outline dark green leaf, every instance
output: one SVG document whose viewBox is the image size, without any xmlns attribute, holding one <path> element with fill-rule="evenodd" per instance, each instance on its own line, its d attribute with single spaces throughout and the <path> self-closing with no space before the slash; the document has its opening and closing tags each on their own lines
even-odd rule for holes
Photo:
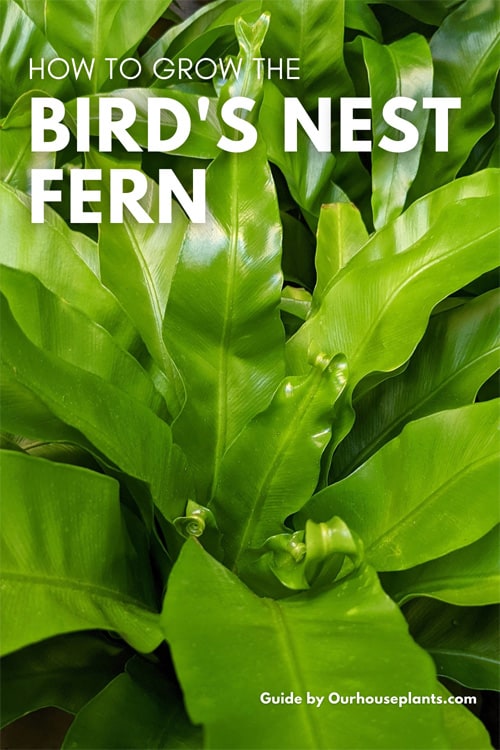
<svg viewBox="0 0 500 750">
<path fill-rule="evenodd" d="M 421 599 L 409 603 L 405 608 L 405 614 L 409 621 L 411 633 L 418 643 L 429 652 L 435 662 L 438 673 L 468 687 L 483 690 L 498 690 L 500 667 L 498 655 L 498 607 L 494 605 L 483 607 L 463 607 L 446 604 L 428 599 Z"/>
<path fill-rule="evenodd" d="M 135 657 L 127 665 L 127 670 L 112 681 L 78 713 L 66 736 L 62 747 L 66 750 L 87 750 L 92 747 L 110 750 L 172 750 L 176 748 L 200 748 L 202 743 L 201 731 L 189 723 L 177 685 L 164 675 L 156 663 Z"/>
<path fill-rule="evenodd" d="M 130 652 L 124 643 L 99 634 L 85 633 L 70 633 L 29 646 L 3 658 L 0 664 L 2 674 L 1 719 L 3 726 L 25 714 L 43 707 L 54 706 L 74 714 L 121 671 Z"/>
</svg>

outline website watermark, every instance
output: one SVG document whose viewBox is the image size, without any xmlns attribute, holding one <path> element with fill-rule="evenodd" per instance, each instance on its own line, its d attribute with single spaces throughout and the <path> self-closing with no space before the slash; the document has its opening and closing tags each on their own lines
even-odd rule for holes
<svg viewBox="0 0 500 750">
<path fill-rule="evenodd" d="M 264 690 L 259 697 L 260 703 L 267 705 L 297 705 L 304 704 L 313 707 L 320 708 L 325 705 L 393 705 L 399 708 L 415 705 L 444 705 L 448 704 L 463 705 L 476 705 L 478 697 L 471 695 L 452 695 L 446 696 L 434 693 L 427 695 L 414 694 L 410 691 L 403 695 L 364 695 L 358 691 L 354 694 L 345 695 L 335 691 L 320 696 L 307 691 L 305 695 L 301 695 L 294 692 L 273 694 Z"/>
</svg>

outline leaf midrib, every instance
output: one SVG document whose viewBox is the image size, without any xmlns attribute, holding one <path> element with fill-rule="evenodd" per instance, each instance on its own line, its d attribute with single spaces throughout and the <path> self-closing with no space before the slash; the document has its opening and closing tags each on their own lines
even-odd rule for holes
<svg viewBox="0 0 500 750">
<path fill-rule="evenodd" d="M 426 507 L 442 494 L 449 490 L 455 484 L 460 482 L 463 475 L 476 470 L 481 467 L 496 460 L 497 456 L 493 453 L 470 462 L 459 471 L 455 473 L 435 489 L 420 503 L 398 519 L 397 522 L 387 529 L 366 547 L 367 553 L 378 545 L 382 539 L 387 545 L 390 535 L 396 530 L 395 536 L 400 535 L 404 528 L 410 524 L 413 517 L 420 514 Z"/>
<path fill-rule="evenodd" d="M 482 360 L 485 359 L 499 351 L 499 346 L 495 344 L 493 347 L 484 351 L 479 355 L 463 364 L 459 369 L 452 372 L 444 379 L 440 381 L 434 389 L 423 395 L 421 399 L 410 404 L 408 408 L 399 413 L 394 419 L 390 420 L 382 431 L 377 433 L 374 438 L 364 446 L 363 450 L 356 454 L 355 460 L 351 461 L 346 468 L 342 470 L 346 476 L 352 473 L 352 471 L 363 463 L 375 452 L 377 448 L 383 446 L 387 441 L 387 436 L 395 430 L 402 423 L 406 424 L 410 417 L 417 419 L 421 408 L 443 390 L 446 390 L 450 383 L 462 375 L 468 370 Z M 416 412 L 418 416 L 413 416 Z"/>
<path fill-rule="evenodd" d="M 298 695 L 305 696 L 308 686 L 302 678 L 298 667 L 299 661 L 294 642 L 281 607 L 279 602 L 267 598 L 261 599 L 269 608 L 276 626 L 275 631 L 277 635 L 278 643 L 281 648 L 283 658 L 280 664 L 286 664 L 290 674 L 291 682 L 290 686 Z M 300 708 L 300 716 L 306 732 L 309 736 L 311 740 L 311 747 L 318 748 L 323 747 L 321 736 L 318 732 L 316 724 L 312 719 L 313 713 L 306 704 L 302 701 Z"/>
<path fill-rule="evenodd" d="M 440 264 L 450 257 L 456 254 L 458 249 L 462 252 L 479 242 L 482 242 L 492 235 L 498 233 L 498 227 L 495 228 L 477 237 L 465 244 L 461 244 L 454 247 L 450 250 L 422 265 L 413 273 L 406 275 L 404 279 L 385 300 L 378 313 L 362 338 L 358 347 L 354 349 L 350 358 L 351 362 L 355 363 L 359 355 L 360 351 L 363 351 L 367 341 L 371 338 L 374 330 L 379 324 L 394 300 L 397 297 L 404 291 L 406 287 L 415 281 L 418 277 L 429 269 Z M 352 388 L 364 376 L 357 374 L 357 380 L 352 380 L 351 384 Z M 422 242 L 425 236 L 424 234 L 415 244 Z M 354 365 L 352 365 L 352 372 L 356 371 Z M 408 248 L 408 253 L 414 248 Z"/>
<path fill-rule="evenodd" d="M 223 325 L 220 337 L 218 360 L 217 398 L 216 421 L 216 434 L 215 439 L 213 476 L 210 494 L 210 499 L 213 497 L 218 481 L 221 460 L 226 448 L 227 440 L 227 417 L 229 353 L 233 327 L 233 317 L 232 312 L 235 293 L 236 273 L 239 227 L 239 209 L 238 190 L 232 189 L 231 193 L 232 197 L 230 201 L 231 209 L 231 234 L 229 243 L 228 264 L 228 278 L 225 297 Z M 238 157 L 231 157 L 231 182 L 233 186 L 238 184 Z"/>
<path fill-rule="evenodd" d="M 286 449 L 290 440 L 296 432 L 296 426 L 302 419 L 309 408 L 310 403 L 314 398 L 321 382 L 321 374 L 316 374 L 316 382 L 315 387 L 311 387 L 308 392 L 307 396 L 299 407 L 295 412 L 287 427 L 282 433 L 282 440 L 280 446 L 276 452 L 273 459 L 260 483 L 251 511 L 243 527 L 243 532 L 240 538 L 234 560 L 233 570 L 236 570 L 236 564 L 244 548 L 253 526 L 256 514 L 260 517 L 261 510 L 267 498 L 270 485 L 272 485 L 272 479 L 275 475 L 286 453 Z"/>
</svg>

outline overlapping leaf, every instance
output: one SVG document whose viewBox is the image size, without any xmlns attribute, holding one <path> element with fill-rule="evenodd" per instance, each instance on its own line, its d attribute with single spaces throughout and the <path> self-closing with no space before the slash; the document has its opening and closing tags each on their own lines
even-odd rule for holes
<svg viewBox="0 0 500 750">
<path fill-rule="evenodd" d="M 163 401 L 149 377 L 133 357 L 118 346 L 106 330 L 89 319 L 66 300 L 60 298 L 44 287 L 33 275 L 0 265 L 0 289 L 7 299 L 14 318 L 31 342 L 65 361 L 100 377 L 149 407 L 154 411 L 161 411 Z"/>
<path fill-rule="evenodd" d="M 155 609 L 155 600 L 151 575 L 144 563 L 144 550 L 133 546 L 121 516 L 116 481 L 96 473 L 8 451 L 2 453 L 2 553 L 1 557 L 2 617 L 2 655 L 57 634 L 96 628 L 116 631 L 138 650 L 152 651 L 161 641 Z M 79 542 L 75 555 L 75 540 Z"/>
<path fill-rule="evenodd" d="M 103 286 L 98 277 L 99 265 L 97 245 L 83 234 L 70 230 L 65 222 L 50 207 L 46 207 L 44 224 L 32 224 L 31 219 L 31 203 L 28 197 L 0 182 L 0 222 L 4 233 L 0 257 L 3 264 L 35 275 L 41 283 L 58 296 L 67 300 L 85 313 L 93 320 L 111 332 L 117 341 L 127 349 L 137 337 L 133 326 L 114 296 Z"/>
<path fill-rule="evenodd" d="M 3 727 L 24 714 L 44 707 L 53 706 L 74 714 L 111 680 L 121 672 L 130 650 L 124 643 L 98 633 L 71 633 L 34 644 L 4 657 L 1 662 L 2 678 L 1 710 Z"/>
<path fill-rule="evenodd" d="M 305 354 L 312 346 L 312 352 L 344 353 L 348 361 L 352 388 L 369 372 L 394 370 L 407 360 L 424 332 L 432 306 L 482 272 L 495 268 L 498 262 L 497 245 L 500 233 L 496 212 L 498 185 L 490 187 L 490 175 L 486 173 L 480 187 L 488 186 L 485 197 L 460 200 L 429 215 L 429 227 L 424 228 L 418 221 L 419 214 L 425 213 L 426 199 L 387 227 L 373 236 L 333 282 L 326 292 L 321 306 L 288 343 L 288 362 L 292 372 L 303 372 L 307 361 Z"/>
<path fill-rule="evenodd" d="M 139 4 L 134 0 L 82 0 L 76 9 L 72 0 L 46 0 L 42 3 L 32 0 L 15 0 L 42 33 L 57 52 L 59 56 L 68 60 L 71 68 L 71 58 L 75 59 L 77 66 L 84 57 L 90 63 L 91 59 L 95 60 L 94 68 L 90 77 L 83 72 L 78 77 L 74 73 L 72 77 L 79 94 L 84 94 L 98 91 L 113 74 L 114 62 L 135 49 L 145 34 L 169 4 L 171 0 L 153 0 L 145 5 Z M 126 74 L 133 75 L 138 71 L 134 66 Z M 111 64 L 106 58 L 114 60 Z M 68 35 L 68 29 L 73 31 Z"/>
<path fill-rule="evenodd" d="M 433 97 L 455 97 L 460 99 L 460 108 L 450 110 L 448 116 L 449 145 L 445 151 L 436 151 L 436 128 L 435 112 L 431 116 L 422 154 L 421 167 L 409 198 L 413 199 L 454 178 L 477 142 L 492 127 L 494 120 L 491 104 L 498 67 L 500 44 L 500 18 L 495 0 L 465 0 L 443 22 L 431 40 L 431 49 L 434 67 Z M 432 160 L 432 169 L 427 168 Z"/>
<path fill-rule="evenodd" d="M 499 293 L 493 290 L 460 306 L 443 312 L 431 318 L 427 331 L 404 372 L 385 381 L 354 401 L 356 420 L 352 430 L 338 448 L 332 468 L 332 476 L 339 478 L 350 473 L 385 443 L 397 435 L 407 422 L 442 410 L 468 404 L 473 401 L 480 387 L 499 367 Z"/>
<path fill-rule="evenodd" d="M 49 169 L 55 166 L 55 154 L 50 152 L 31 152 L 31 98 L 34 93 L 39 96 L 44 94 L 38 91 L 24 94 L 15 102 L 6 118 L 0 123 L 0 179 L 15 188 L 27 193 L 31 192 L 31 169 Z"/>
<path fill-rule="evenodd" d="M 174 748 L 201 747 L 202 738 L 200 729 L 191 725 L 187 717 L 175 683 L 163 673 L 158 664 L 135 657 L 127 664 L 126 671 L 111 682 L 78 713 L 66 736 L 62 748 L 87 750 L 90 746 L 121 750 L 125 747 L 131 749 L 169 750 Z M 104 714 L 106 721 L 101 720 Z"/>
<path fill-rule="evenodd" d="M 142 404 L 93 373 L 87 372 L 36 346 L 25 336 L 13 318 L 4 297 L 2 295 L 2 362 L 8 384 L 12 383 L 28 394 L 31 400 L 70 427 L 79 445 L 78 433 L 84 436 L 83 447 L 95 446 L 99 455 L 120 468 L 122 472 L 149 485 L 153 497 L 161 504 L 165 486 L 168 486 L 171 434 L 169 426 Z M 31 437 L 57 439 L 57 424 L 52 434 L 46 435 L 46 423 L 30 410 L 30 401 L 7 400 L 3 416 L 4 429 Z M 63 433 L 58 439 L 68 440 L 68 436 Z"/>
<path fill-rule="evenodd" d="M 123 305 L 146 344 L 157 365 L 165 376 L 165 390 L 170 411 L 174 417 L 178 414 L 184 402 L 184 389 L 182 381 L 163 340 L 162 329 L 165 311 L 172 278 L 186 226 L 187 220 L 177 203 L 172 202 L 172 222 L 166 225 L 158 223 L 159 211 L 159 188 L 153 180 L 147 178 L 147 191 L 143 201 L 144 210 L 151 216 L 153 223 L 142 223 L 125 210 L 122 223 L 114 224 L 109 223 L 109 208 L 111 197 L 109 182 L 110 170 L 124 165 L 112 158 L 92 151 L 88 157 L 89 166 L 101 169 L 106 206 L 99 232 L 99 252 L 102 280 Z"/>
<path fill-rule="evenodd" d="M 373 117 L 372 180 L 372 204 L 375 228 L 379 229 L 400 214 L 404 207 L 409 189 L 417 173 L 423 144 L 423 134 L 426 130 L 429 114 L 421 105 L 422 98 L 432 96 L 433 67 L 431 55 L 426 38 L 413 34 L 385 47 L 370 39 L 363 39 L 364 58 L 369 78 Z M 383 115 L 384 106 L 392 97 L 404 97 L 413 99 L 418 102 L 412 113 L 408 110 L 403 110 L 402 118 L 418 129 L 419 137 L 413 148 L 402 153 L 396 153 L 380 148 L 381 138 L 400 139 L 400 133 L 387 125 Z"/>
<path fill-rule="evenodd" d="M 189 225 L 172 283 L 166 314 L 164 334 L 167 346 L 185 382 L 187 399 L 185 407 L 174 426 L 174 434 L 196 472 L 199 499 L 203 504 L 212 495 L 217 481 L 223 454 L 247 422 L 267 405 L 283 374 L 283 347 L 284 335 L 279 316 L 281 284 L 280 258 L 281 230 L 273 183 L 262 144 L 258 143 L 250 152 L 238 154 L 221 154 L 207 170 L 207 206 L 206 223 Z M 259 96 L 261 84 L 249 73 L 228 90 L 231 94 Z M 251 58 L 256 55 L 261 38 L 252 39 L 253 32 L 242 27 L 241 40 L 247 65 L 253 70 Z"/>
<path fill-rule="evenodd" d="M 441 556 L 475 541 L 492 529 L 499 519 L 497 483 L 500 452 L 497 438 L 498 416 L 498 401 L 492 401 L 443 412 L 410 423 L 399 436 L 384 446 L 354 473 L 314 496 L 300 515 L 320 522 L 338 514 L 364 540 L 368 560 L 379 570 L 402 570 Z"/>
<path fill-rule="evenodd" d="M 383 578 L 384 587 L 395 601 L 401 604 L 415 597 L 427 596 L 453 604 L 464 606 L 494 604 L 500 602 L 499 528 L 495 527 L 488 534 L 469 545 L 448 554 L 440 558 L 404 571 L 386 574 Z"/>
<path fill-rule="evenodd" d="M 270 57 L 275 65 L 282 59 L 281 65 L 289 58 L 298 58 L 299 74 L 295 73 L 296 81 L 282 75 L 279 85 L 285 95 L 298 97 L 307 109 L 315 109 L 317 105 L 317 98 L 321 96 L 339 97 L 350 93 L 352 85 L 343 60 L 344 2 L 333 3 L 328 0 L 290 0 L 286 4 L 279 0 L 263 0 L 263 9 L 271 13 L 271 25 L 263 47 L 263 55 Z"/>
<path fill-rule="evenodd" d="M 257 597 L 226 569 L 206 554 L 196 541 L 188 541 L 171 575 L 162 618 L 191 719 L 204 725 L 206 748 L 253 748 L 257 747 L 332 748 L 332 743 L 341 748 L 447 748 L 438 705 L 415 706 L 410 714 L 393 705 L 353 705 L 329 704 L 327 695 L 355 695 L 360 683 L 367 696 L 404 695 L 409 691 L 427 695 L 435 690 L 435 678 L 427 657 L 409 638 L 399 612 L 382 591 L 374 573 L 369 568 L 316 595 L 301 594 L 281 602 Z M 278 697 L 283 693 L 302 697 L 301 704 L 265 705 L 259 699 L 264 691 Z M 306 692 L 325 698 L 321 708 L 306 704 Z M 214 599 L 224 603 L 222 608 L 213 607 Z M 397 661 L 397 669 L 389 669 Z"/>
<path fill-rule="evenodd" d="M 317 482 L 321 456 L 330 438 L 333 405 L 345 387 L 347 377 L 345 363 L 340 357 L 332 362 L 318 359 L 310 375 L 284 379 L 267 410 L 258 415 L 243 431 L 224 456 L 212 506 L 223 535 L 227 563 L 233 565 L 248 548 L 260 547 L 268 536 L 282 531 L 285 518 L 298 509 L 313 492 Z"/>
<path fill-rule="evenodd" d="M 435 662 L 438 674 L 448 677 L 468 687 L 479 689 L 498 690 L 498 682 L 500 674 L 500 661 L 498 657 L 498 607 L 494 605 L 483 607 L 461 607 L 422 598 L 409 603 L 405 609 L 412 635 L 431 655 Z"/>
<path fill-rule="evenodd" d="M 67 98 L 74 94 L 74 89 L 71 83 L 66 79 L 58 79 L 52 78 L 46 74 L 42 80 L 38 78 L 38 74 L 34 72 L 34 80 L 31 80 L 29 61 L 32 57 L 34 66 L 40 65 L 39 61 L 43 58 L 46 66 L 58 55 L 56 51 L 33 21 L 14 0 L 4 0 L 0 5 L 0 48 L 2 52 L 2 64 L 0 68 L 0 88 L 2 92 L 1 116 L 4 117 L 20 95 L 34 88 L 42 88 L 49 94 L 63 98 Z"/>
</svg>

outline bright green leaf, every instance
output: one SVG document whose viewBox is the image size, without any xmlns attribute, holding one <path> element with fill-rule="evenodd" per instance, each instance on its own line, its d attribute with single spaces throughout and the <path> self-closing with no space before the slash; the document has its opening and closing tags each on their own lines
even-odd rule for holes
<svg viewBox="0 0 500 750">
<path fill-rule="evenodd" d="M 284 531 L 283 524 L 287 516 L 296 511 L 313 492 L 317 482 L 321 456 L 330 438 L 333 405 L 346 386 L 345 362 L 340 359 L 332 361 L 318 359 L 309 375 L 288 378 L 283 381 L 268 408 L 252 420 L 229 449 L 222 461 L 219 480 L 212 505 L 219 527 L 223 533 L 227 564 L 234 565 L 247 549 L 259 547 L 270 536 Z"/>
<path fill-rule="evenodd" d="M 139 549 L 134 549 L 121 515 L 116 482 L 110 478 L 83 469 L 55 463 L 12 452 L 2 452 L 2 552 L 1 556 L 2 622 L 2 655 L 55 635 L 81 630 L 97 628 L 116 631 L 139 651 L 152 651 L 160 641 L 151 574 Z"/>
<path fill-rule="evenodd" d="M 324 522 L 336 514 L 360 535 L 365 544 L 367 559 L 378 571 L 403 570 L 443 555 L 472 543 L 492 529 L 499 520 L 498 487 L 498 402 L 491 401 L 435 414 L 408 424 L 400 435 L 385 445 L 354 473 L 314 496 L 301 512 L 300 517 Z"/>
<path fill-rule="evenodd" d="M 44 96 L 44 92 L 32 91 L 19 97 L 0 126 L 0 179 L 15 188 L 27 193 L 31 193 L 31 169 L 49 169 L 55 167 L 55 154 L 50 152 L 31 152 L 31 98 L 33 94 Z"/>
<path fill-rule="evenodd" d="M 332 468 L 334 477 L 339 478 L 349 474 L 385 443 L 397 435 L 407 422 L 436 412 L 472 403 L 480 387 L 498 369 L 500 340 L 499 327 L 499 292 L 492 291 L 432 317 L 427 330 L 404 372 L 383 382 L 353 402 L 356 413 L 356 421 L 353 428 L 337 450 Z"/>
<path fill-rule="evenodd" d="M 106 62 L 106 58 L 119 59 L 134 51 L 145 34 L 172 0 L 148 0 L 147 4 L 138 3 L 134 0 L 81 0 L 76 8 L 73 0 L 46 0 L 42 3 L 37 0 L 15 0 L 43 33 L 60 57 L 67 59 L 75 86 L 79 94 L 93 93 L 99 90 L 110 77 L 110 69 L 117 75 L 115 63 Z M 83 68 L 78 76 L 73 72 L 71 62 L 74 57 L 77 68 L 83 57 L 90 65 L 91 59 L 95 60 L 90 79 Z M 125 71 L 129 74 L 134 74 L 138 71 L 134 65 Z"/>
<path fill-rule="evenodd" d="M 354 696 L 362 683 L 366 696 L 403 695 L 410 691 L 424 695 L 435 691 L 435 678 L 427 657 L 411 642 L 399 612 L 382 591 L 373 570 L 366 568 L 329 589 L 315 595 L 301 594 L 282 601 L 257 597 L 226 569 L 203 551 L 198 543 L 189 540 L 184 547 L 172 573 L 162 615 L 163 624 L 192 721 L 204 724 L 206 748 L 250 748 L 331 749 L 333 745 L 349 750 L 364 748 L 441 748 L 447 747 L 438 706 L 422 705 L 403 711 L 396 705 L 329 704 L 328 695 Z M 264 705 L 259 698 L 265 692 L 280 697 L 281 692 L 302 697 L 302 704 Z M 306 705 L 306 693 L 324 697 L 323 706 Z M 214 600 L 223 604 L 214 608 Z"/>
<path fill-rule="evenodd" d="M 461 99 L 459 109 L 451 109 L 448 114 L 448 149 L 436 152 L 436 139 L 435 112 L 431 114 L 428 131 L 424 143 L 420 169 L 410 196 L 411 200 L 454 178 L 477 142 L 493 125 L 494 119 L 491 104 L 498 67 L 500 48 L 500 15 L 497 0 L 465 0 L 443 22 L 430 41 L 434 67 L 434 97 L 457 97 Z"/>
<path fill-rule="evenodd" d="M 423 138 L 429 117 L 429 111 L 421 107 L 422 98 L 432 96 L 433 67 L 431 55 L 427 41 L 423 36 L 411 34 L 390 45 L 382 45 L 370 39 L 363 39 L 364 58 L 369 78 L 373 125 L 372 172 L 372 204 L 375 228 L 379 229 L 402 212 L 409 189 L 417 173 L 422 150 Z M 400 141 L 402 132 L 388 125 L 383 116 L 383 109 L 392 97 L 406 97 L 416 100 L 417 104 L 412 113 L 407 109 L 395 110 L 406 122 L 411 123 L 418 132 L 418 140 L 414 147 L 402 153 L 396 153 L 380 148 L 381 138 Z"/>
<path fill-rule="evenodd" d="M 499 530 L 497 526 L 485 536 L 473 543 L 437 559 L 408 570 L 385 574 L 383 578 L 384 588 L 398 604 L 403 604 L 410 599 L 420 596 L 427 596 L 453 604 L 470 606 L 492 604 L 500 602 L 500 585 Z"/>
<path fill-rule="evenodd" d="M 205 224 L 190 224 L 183 244 L 173 280 L 165 318 L 165 341 L 186 385 L 186 405 L 173 427 L 175 439 L 182 447 L 196 473 L 198 500 L 206 506 L 217 483 L 222 458 L 226 450 L 249 420 L 267 406 L 284 373 L 283 349 L 284 334 L 279 315 L 282 279 L 280 267 L 281 229 L 274 187 L 262 144 L 258 143 L 251 151 L 239 154 L 222 153 L 207 170 L 207 211 Z M 257 96 L 260 84 L 250 73 L 235 84 L 230 81 L 224 94 Z M 246 64 L 253 67 L 250 57 L 259 53 L 248 27 L 240 36 Z"/>
<path fill-rule="evenodd" d="M 314 306 L 319 307 L 325 291 L 339 271 L 346 266 L 351 259 L 365 243 L 368 239 L 368 234 L 360 214 L 356 207 L 350 203 L 334 203 L 321 206 L 317 234 L 316 264 L 317 278 L 316 285 L 314 289 Z"/>
</svg>

